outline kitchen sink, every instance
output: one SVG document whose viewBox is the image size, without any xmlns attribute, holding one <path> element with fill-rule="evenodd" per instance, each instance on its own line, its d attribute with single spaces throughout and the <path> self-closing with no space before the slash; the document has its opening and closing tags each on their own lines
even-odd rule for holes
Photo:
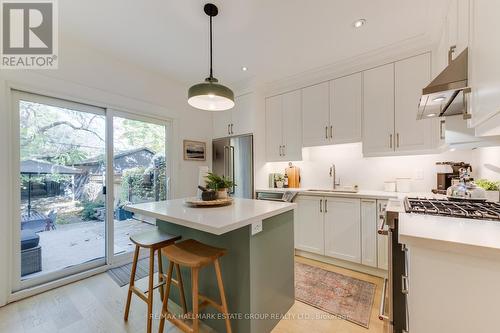
<svg viewBox="0 0 500 333">
<path fill-rule="evenodd" d="M 322 192 L 341 193 L 357 193 L 358 191 L 358 187 L 356 186 L 343 186 L 333 189 L 310 189 L 306 191 L 315 192 Z"/>
</svg>

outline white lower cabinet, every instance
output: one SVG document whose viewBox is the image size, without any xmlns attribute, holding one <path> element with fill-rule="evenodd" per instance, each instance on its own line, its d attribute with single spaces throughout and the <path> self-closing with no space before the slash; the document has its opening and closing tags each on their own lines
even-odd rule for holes
<svg viewBox="0 0 500 333">
<path fill-rule="evenodd" d="M 325 241 L 325 255 L 357 263 L 361 263 L 361 230 L 360 207 L 360 199 L 327 197 L 325 199 L 324 237 Z"/>
<path fill-rule="evenodd" d="M 324 255 L 324 212 L 323 214 L 325 198 L 316 196 L 300 196 L 294 201 L 298 206 L 296 211 L 295 230 L 295 248 L 317 254 Z"/>
<path fill-rule="evenodd" d="M 388 270 L 388 235 L 377 234 L 377 267 L 381 269 Z M 377 200 L 377 230 L 382 228 L 386 231 L 388 230 L 388 226 L 384 224 L 385 220 L 385 209 L 387 204 L 387 200 Z M 382 227 L 383 222 L 384 226 Z"/>
<path fill-rule="evenodd" d="M 381 225 L 387 200 L 349 198 L 322 196 L 299 195 L 295 201 L 297 208 L 295 212 L 295 249 L 331 257 L 382 269 L 387 270 L 388 240 L 387 235 L 378 235 L 377 230 Z"/>
<path fill-rule="evenodd" d="M 377 204 L 376 200 L 370 199 L 363 199 L 361 202 L 361 263 L 368 266 L 377 267 L 377 221 L 378 223 L 377 214 Z"/>
</svg>

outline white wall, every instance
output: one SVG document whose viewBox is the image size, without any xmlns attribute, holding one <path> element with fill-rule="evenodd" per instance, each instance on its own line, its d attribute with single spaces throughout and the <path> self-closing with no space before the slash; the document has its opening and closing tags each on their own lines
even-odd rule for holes
<svg viewBox="0 0 500 333">
<path fill-rule="evenodd" d="M 378 157 L 363 158 L 362 153 L 362 143 L 357 143 L 340 145 L 303 148 L 303 161 L 292 162 L 301 169 L 302 188 L 310 188 L 323 189 L 332 187 L 332 179 L 328 176 L 331 163 L 335 163 L 337 176 L 343 185 L 359 185 L 362 190 L 383 190 L 383 182 L 387 180 L 393 180 L 397 177 L 407 177 L 412 178 L 412 191 L 421 192 L 427 192 L 436 187 L 435 161 L 464 161 L 476 165 L 475 154 L 473 150 L 448 152 L 437 154 L 409 156 Z M 268 174 L 272 172 L 283 172 L 288 163 L 279 162 L 277 163 L 266 163 L 258 175 L 260 187 L 267 187 Z"/>
<path fill-rule="evenodd" d="M 148 72 L 139 68 L 82 46 L 73 41 L 60 40 L 59 70 L 22 71 L 18 70 L 0 70 L 0 77 L 0 250 L 0 305 L 4 304 L 9 290 L 11 234 L 12 214 L 18 214 L 11 205 L 11 179 L 18 176 L 15 170 L 11 170 L 10 116 L 12 111 L 10 107 L 9 85 L 56 97 L 63 97 L 71 100 L 80 101 L 99 106 L 109 107 L 164 119 L 171 119 L 173 123 L 173 184 L 172 193 L 174 197 L 181 197 L 195 194 L 198 180 L 198 166 L 210 164 L 210 158 L 205 162 L 191 162 L 183 161 L 182 152 L 182 139 L 189 139 L 207 142 L 207 156 L 211 157 L 212 118 L 210 113 L 194 110 L 186 104 L 186 86 L 155 73 Z"/>
<path fill-rule="evenodd" d="M 488 147 L 484 148 L 480 148 L 475 151 L 477 162 L 478 172 L 478 178 L 484 178 L 496 181 L 500 181 L 500 147 Z"/>
</svg>

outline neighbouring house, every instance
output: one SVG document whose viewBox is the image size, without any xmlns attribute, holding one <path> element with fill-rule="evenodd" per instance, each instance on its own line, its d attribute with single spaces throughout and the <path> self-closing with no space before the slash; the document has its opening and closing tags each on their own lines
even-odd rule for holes
<svg viewBox="0 0 500 333">
<path fill-rule="evenodd" d="M 156 155 L 154 151 L 145 147 L 123 151 L 114 154 L 113 162 L 114 172 L 114 192 L 116 200 L 115 204 L 118 204 L 118 200 L 121 198 L 122 184 L 122 178 L 127 170 L 138 169 L 147 169 L 153 167 L 159 167 L 163 162 L 158 162 L 155 158 Z M 78 163 L 73 166 L 80 169 L 84 172 L 75 180 L 76 186 L 76 198 L 82 198 L 84 187 L 78 184 L 98 184 L 104 187 L 104 173 L 105 163 L 103 155 L 99 155 Z M 144 174 L 143 186 L 153 187 L 153 173 L 149 176 Z M 125 199 L 130 201 L 130 198 Z"/>
</svg>

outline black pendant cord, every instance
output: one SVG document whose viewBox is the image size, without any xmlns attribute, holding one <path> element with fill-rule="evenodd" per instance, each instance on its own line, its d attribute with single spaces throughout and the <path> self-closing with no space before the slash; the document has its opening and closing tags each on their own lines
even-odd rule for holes
<svg viewBox="0 0 500 333">
<path fill-rule="evenodd" d="M 212 79 L 213 77 L 213 69 L 212 50 L 212 16 L 210 16 L 210 69 L 209 78 Z"/>
</svg>

